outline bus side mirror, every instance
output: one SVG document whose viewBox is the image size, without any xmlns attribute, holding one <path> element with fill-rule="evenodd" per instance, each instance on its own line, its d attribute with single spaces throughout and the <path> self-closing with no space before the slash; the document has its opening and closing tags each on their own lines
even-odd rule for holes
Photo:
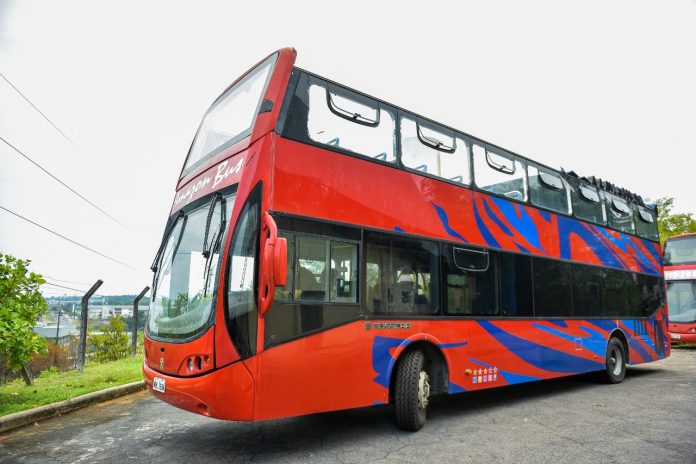
<svg viewBox="0 0 696 464">
<path fill-rule="evenodd" d="M 261 256 L 263 266 L 262 269 L 263 276 L 260 280 L 259 303 L 259 313 L 261 317 L 264 317 L 271 305 L 275 295 L 275 286 L 285 286 L 287 278 L 287 240 L 282 237 L 278 237 L 276 224 L 272 216 L 267 212 L 263 214 L 262 227 L 262 234 L 265 238 Z"/>
<path fill-rule="evenodd" d="M 275 242 L 273 261 L 273 273 L 275 286 L 285 286 L 287 281 L 287 265 L 288 261 L 287 252 L 287 242 L 286 238 L 278 237 Z"/>
</svg>

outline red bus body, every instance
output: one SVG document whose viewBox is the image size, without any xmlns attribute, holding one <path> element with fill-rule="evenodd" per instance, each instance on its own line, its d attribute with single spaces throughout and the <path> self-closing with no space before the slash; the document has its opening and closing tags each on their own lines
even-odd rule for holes
<svg viewBox="0 0 696 464">
<path fill-rule="evenodd" d="M 393 378 L 401 353 L 417 345 L 442 362 L 446 380 L 441 392 L 452 393 L 477 390 L 604 369 L 608 339 L 615 336 L 625 341 L 629 365 L 650 362 L 669 356 L 667 333 L 667 306 L 663 304 L 648 316 L 636 318 L 508 318 L 501 316 L 486 318 L 381 317 L 364 313 L 366 291 L 359 291 L 360 316 L 276 344 L 268 342 L 267 320 L 285 317 L 285 307 L 276 303 L 257 319 L 255 353 L 247 357 L 235 349 L 226 320 L 225 291 L 216 293 L 210 327 L 195 339 L 176 342 L 159 340 L 146 331 L 144 377 L 153 395 L 177 407 L 218 419 L 254 421 L 389 403 L 393 400 Z M 236 185 L 236 196 L 223 249 L 230 250 L 233 232 L 245 202 L 256 186 L 261 185 L 261 212 L 292 219 L 319 220 L 331 226 L 355 226 L 365 230 L 427 238 L 438 243 L 462 243 L 535 256 L 658 276 L 662 274 L 662 253 L 658 243 L 509 200 L 405 170 L 286 138 L 278 133 L 277 125 L 297 55 L 293 49 L 280 50 L 263 99 L 273 108 L 258 114 L 251 134 L 213 156 L 180 179 L 171 215 L 220 188 Z M 258 277 L 270 273 L 268 260 L 258 259 Z M 164 393 L 152 388 L 155 377 L 167 382 Z M 215 287 L 225 289 L 227 275 L 220 271 Z M 221 255 L 220 270 L 230 267 L 228 252 Z M 258 298 L 265 294 L 263 279 L 258 279 Z M 260 250 L 268 238 L 262 234 Z"/>
<path fill-rule="evenodd" d="M 696 293 L 692 292 L 691 298 L 686 292 L 678 293 L 674 287 L 679 286 L 687 290 L 687 283 L 696 288 L 696 259 L 675 259 L 676 263 L 672 264 L 668 259 L 668 255 L 673 244 L 679 243 L 684 248 L 696 255 L 696 234 L 691 233 L 668 238 L 665 242 L 665 277 L 668 287 L 668 305 L 675 311 L 685 306 L 684 295 L 688 298 L 690 309 L 696 308 Z M 696 317 L 682 317 L 686 315 L 670 313 L 669 334 L 672 342 L 691 343 L 696 345 Z"/>
</svg>

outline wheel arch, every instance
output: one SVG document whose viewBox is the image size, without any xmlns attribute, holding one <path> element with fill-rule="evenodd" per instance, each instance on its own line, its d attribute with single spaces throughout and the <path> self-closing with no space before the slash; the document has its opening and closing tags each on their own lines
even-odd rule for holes
<svg viewBox="0 0 696 464">
<path fill-rule="evenodd" d="M 620 340 L 624 347 L 626 358 L 626 364 L 629 364 L 630 360 L 630 355 L 628 339 L 624 331 L 619 328 L 615 328 L 611 333 L 607 341 L 607 344 L 611 338 L 614 337 Z"/>
<path fill-rule="evenodd" d="M 449 358 L 439 346 L 441 344 L 438 340 L 431 336 L 420 334 L 411 337 L 405 340 L 397 349 L 393 357 L 389 367 L 389 402 L 392 403 L 394 399 L 394 382 L 397 370 L 396 368 L 405 353 L 415 350 L 421 350 L 425 357 L 427 371 L 432 383 L 431 390 L 432 394 L 449 393 L 449 373 L 451 369 L 451 364 Z"/>
</svg>

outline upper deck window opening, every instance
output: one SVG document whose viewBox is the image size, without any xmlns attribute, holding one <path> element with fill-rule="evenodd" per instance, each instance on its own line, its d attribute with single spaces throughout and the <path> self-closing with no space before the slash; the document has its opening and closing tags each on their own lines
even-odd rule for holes
<svg viewBox="0 0 696 464">
<path fill-rule="evenodd" d="M 637 213 L 635 219 L 636 234 L 641 237 L 654 241 L 659 241 L 659 234 L 654 212 L 641 206 L 635 206 Z"/>
<path fill-rule="evenodd" d="M 324 83 L 311 83 L 308 90 L 309 102 L 307 121 L 307 130 L 309 138 L 314 142 L 338 148 L 375 159 L 391 163 L 396 162 L 395 146 L 395 117 L 393 111 L 380 107 L 379 102 L 357 95 L 349 94 L 347 90 Z"/>
<path fill-rule="evenodd" d="M 571 193 L 572 207 L 575 217 L 601 225 L 605 225 L 607 221 L 604 203 L 602 202 L 597 188 L 581 181 L 571 179 L 571 186 L 570 184 Z"/>
<path fill-rule="evenodd" d="M 558 212 L 566 214 L 570 214 L 570 198 L 568 189 L 566 184 L 558 174 L 552 172 L 536 166 L 528 166 L 528 176 L 530 195 L 530 200 L 534 205 L 543 207 Z"/>
<path fill-rule="evenodd" d="M 602 191 L 606 203 L 608 219 L 609 219 L 609 226 L 621 232 L 630 233 L 634 233 L 635 228 L 633 218 L 633 213 L 630 207 L 626 201 L 612 194 Z"/>
<path fill-rule="evenodd" d="M 454 182 L 466 185 L 470 185 L 469 158 L 468 148 L 465 141 L 455 136 L 454 131 L 442 129 L 436 129 L 420 124 L 412 118 L 402 117 L 400 121 L 401 139 L 401 162 L 408 168 L 439 177 Z"/>
<path fill-rule="evenodd" d="M 229 146 L 237 141 L 250 134 L 256 116 L 277 56 L 275 54 L 248 74 L 217 100 L 204 116 L 189 153 L 184 168 L 184 174 L 204 159 L 223 148 Z"/>
<path fill-rule="evenodd" d="M 473 144 L 473 150 L 475 183 L 481 189 L 504 196 L 519 201 L 527 201 L 527 180 L 523 162 L 511 155 L 499 153 L 489 150 L 479 145 Z"/>
</svg>

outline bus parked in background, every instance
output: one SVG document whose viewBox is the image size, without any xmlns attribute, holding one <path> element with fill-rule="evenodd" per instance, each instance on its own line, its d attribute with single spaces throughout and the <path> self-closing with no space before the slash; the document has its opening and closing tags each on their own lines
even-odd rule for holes
<svg viewBox="0 0 696 464">
<path fill-rule="evenodd" d="M 675 342 L 696 343 L 696 234 L 685 234 L 679 236 L 671 237 L 665 240 L 664 251 L 664 266 L 667 289 L 667 298 L 669 310 L 669 333 L 671 340 Z"/>
<path fill-rule="evenodd" d="M 153 264 L 153 294 L 146 328 L 144 377 L 153 395 L 178 407 L 214 418 L 251 421 L 392 403 L 398 426 L 415 431 L 424 425 L 431 395 L 465 392 L 600 370 L 609 384 L 623 380 L 627 365 L 653 361 L 669 356 L 662 261 L 654 208 L 647 207 L 639 196 L 604 181 L 554 169 L 470 135 L 295 67 L 296 51 L 286 48 L 267 57 L 230 86 L 205 114 L 182 170 L 160 249 Z"/>
</svg>

